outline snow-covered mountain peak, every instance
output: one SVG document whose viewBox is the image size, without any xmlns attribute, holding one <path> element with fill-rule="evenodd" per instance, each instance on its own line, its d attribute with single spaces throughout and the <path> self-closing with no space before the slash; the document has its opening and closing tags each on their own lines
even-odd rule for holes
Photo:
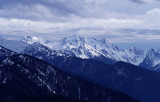
<svg viewBox="0 0 160 102">
<path fill-rule="evenodd" d="M 110 43 L 105 39 L 96 39 L 92 37 L 93 38 L 86 38 L 86 42 L 89 44 L 96 46 L 98 45 L 102 47 L 111 47 L 116 46 Z"/>
<path fill-rule="evenodd" d="M 108 42 L 105 38 L 101 39 L 92 37 L 85 37 L 74 35 L 75 36 L 71 36 L 56 40 L 50 40 L 46 39 L 36 36 L 25 36 L 22 40 L 18 42 L 18 41 L 16 42 L 4 40 L 5 41 L 0 41 L 0 44 L 16 52 L 18 52 L 20 53 L 24 51 L 24 48 L 26 51 L 26 48 L 30 45 L 32 45 L 32 47 L 39 51 L 41 50 L 45 51 L 52 50 L 54 50 L 58 52 L 62 52 L 64 53 L 66 52 L 70 54 L 68 55 L 71 55 L 82 58 L 89 59 L 107 59 L 105 58 L 110 59 L 114 61 L 122 61 L 138 65 L 142 62 L 145 56 L 145 52 L 142 50 L 135 47 L 131 47 L 127 49 L 121 49 L 119 48 L 115 45 Z M 49 48 L 48 50 L 44 46 L 45 46 Z M 42 44 L 40 45 L 38 44 Z"/>
<path fill-rule="evenodd" d="M 85 39 L 83 37 L 77 36 L 69 36 L 71 37 L 66 37 L 58 41 L 61 42 L 62 45 L 73 45 L 71 46 L 83 45 L 85 43 Z"/>
<path fill-rule="evenodd" d="M 139 65 L 146 68 L 149 69 L 157 71 L 160 71 L 160 54 L 158 50 L 150 49 L 152 50 L 149 50 L 146 54 L 146 56 L 143 61 L 143 62 Z"/>
<path fill-rule="evenodd" d="M 79 57 L 85 59 L 95 59 L 106 63 L 108 60 L 108 59 L 113 61 L 111 62 L 122 61 L 136 65 L 138 65 L 142 62 L 141 66 L 145 67 L 149 65 L 143 66 L 142 64 L 150 63 L 150 67 L 158 68 L 159 68 L 160 71 L 160 49 L 155 50 L 153 49 L 152 49 L 148 51 L 147 52 L 141 49 L 135 47 L 125 48 L 127 49 L 122 49 L 115 45 L 110 43 L 104 38 L 103 39 L 91 37 L 85 37 L 74 35 L 75 36 L 70 36 L 63 38 L 55 40 L 50 40 L 36 36 L 26 36 L 22 39 L 18 41 L 15 41 L 3 39 L 0 38 L 0 45 L 5 47 L 15 52 L 22 53 L 25 51 L 28 52 L 27 49 L 35 49 L 32 51 L 44 52 L 46 56 L 51 56 L 49 55 L 56 56 L 62 56 L 66 57 L 70 56 Z M 1 49 L 3 52 L 3 47 L 0 47 L 0 51 Z M 9 53 L 10 56 L 10 53 L 8 52 L 6 52 L 6 54 Z M 38 57 L 41 58 L 42 60 L 42 57 Z"/>
<path fill-rule="evenodd" d="M 33 44 L 35 42 L 40 42 L 40 43 L 44 41 L 44 39 L 37 36 L 25 36 L 22 40 L 22 42 L 29 44 Z"/>
<path fill-rule="evenodd" d="M 75 35 L 71 36 L 63 38 L 64 39 L 68 40 L 69 41 L 82 41 L 83 42 L 84 41 L 84 37 L 79 36 Z"/>
<path fill-rule="evenodd" d="M 25 36 L 24 39 L 23 37 L 21 41 L 30 45 L 36 42 L 37 43 L 39 43 L 46 46 L 50 48 L 52 48 L 53 44 L 54 43 L 50 41 L 50 40 L 42 38 L 43 37 L 35 36 Z"/>
<path fill-rule="evenodd" d="M 80 36 L 75 35 L 67 37 L 57 40 L 49 41 L 51 40 L 44 39 L 40 37 L 34 36 L 25 36 L 22 40 L 22 42 L 29 44 L 33 44 L 35 42 L 42 44 L 48 47 L 53 49 L 56 48 L 55 50 L 62 50 L 60 49 L 70 47 L 72 48 L 78 46 L 82 46 L 89 45 L 94 48 L 99 49 L 99 48 L 103 49 L 105 47 L 114 47 L 114 45 L 109 43 L 109 42 L 106 41 L 106 39 L 97 39 L 92 37 L 88 38 L 87 38 Z"/>
<path fill-rule="evenodd" d="M 53 50 L 62 51 L 69 51 L 71 52 L 77 57 L 83 58 L 92 59 L 96 57 L 102 56 L 113 60 L 119 61 L 123 61 L 137 65 L 142 62 L 142 61 L 144 58 L 144 51 L 135 47 L 133 47 L 126 49 L 121 49 L 119 48 L 115 45 L 110 43 L 105 39 L 104 38 L 102 39 L 91 37 L 85 37 L 74 35 L 72 36 L 67 37 L 57 40 L 50 41 L 39 37 L 34 37 L 28 36 L 23 39 L 23 42 L 30 44 L 32 44 L 35 42 L 36 42 L 48 47 Z"/>
<path fill-rule="evenodd" d="M 144 54 L 145 53 L 144 50 L 140 49 L 136 47 L 131 47 L 128 49 L 130 52 L 134 52 L 136 54 Z"/>
<path fill-rule="evenodd" d="M 153 60 L 154 59 L 159 56 L 159 52 L 158 52 L 153 49 L 149 50 L 146 54 L 146 57 Z"/>
<path fill-rule="evenodd" d="M 121 49 L 119 48 L 115 45 L 108 42 L 107 41 L 106 39 L 97 39 L 92 37 L 90 38 L 85 38 L 78 36 L 72 36 L 63 39 L 59 41 L 54 43 L 55 46 L 52 47 L 52 49 L 59 50 L 69 50 L 73 52 L 77 57 L 86 58 L 92 58 L 96 56 L 98 57 L 98 56 L 102 55 L 108 58 L 113 59 L 119 61 L 123 61 L 131 63 L 137 65 L 143 61 L 145 54 L 145 52 L 141 49 L 135 48 L 137 47 L 133 47 L 126 49 Z"/>
<path fill-rule="evenodd" d="M 157 51 L 153 49 L 151 49 L 151 51 L 150 49 L 146 55 L 146 57 L 147 57 L 152 61 L 159 60 L 159 64 L 160 62 L 160 53 Z M 158 63 L 157 62 L 157 64 L 158 64 Z M 156 64 L 155 63 L 155 65 L 156 65 Z"/>
<path fill-rule="evenodd" d="M 108 49 L 108 47 L 111 48 L 111 47 L 118 48 L 116 46 L 106 41 L 108 40 L 104 39 L 97 39 L 93 37 L 88 37 L 74 36 L 68 36 L 70 37 L 62 38 L 64 39 L 57 41 L 60 43 L 61 43 L 62 48 L 63 48 L 65 47 L 64 46 L 68 46 L 69 48 L 69 46 L 73 48 L 74 46 L 74 48 L 78 46 L 85 46 L 86 45 L 92 47 L 94 49 L 100 49 L 101 50 L 107 47 Z"/>
<path fill-rule="evenodd" d="M 92 37 L 93 38 L 86 38 L 79 36 L 69 36 L 71 37 L 67 37 L 60 40 L 59 41 L 55 41 L 53 45 L 55 45 L 52 48 L 52 49 L 57 50 L 68 50 L 72 51 L 76 56 L 77 54 L 77 57 L 86 58 L 91 58 L 95 56 L 99 56 L 101 55 L 105 56 L 104 54 L 99 51 L 100 50 L 101 50 L 107 47 L 112 47 L 113 45 L 109 43 L 104 39 L 96 39 Z M 105 57 L 110 58 L 110 56 L 107 56 Z"/>
<path fill-rule="evenodd" d="M 101 45 L 105 44 L 109 46 L 111 46 L 113 45 L 106 41 L 108 40 L 105 39 L 97 39 L 93 37 L 85 37 L 74 35 L 72 36 L 66 37 L 62 39 L 61 39 L 57 42 L 62 42 L 63 45 L 69 43 L 71 45 L 75 45 L 80 44 L 84 45 L 85 43 L 90 45 L 91 44 L 101 44 Z"/>
<path fill-rule="evenodd" d="M 137 48 L 132 46 L 128 48 L 130 49 L 128 50 L 140 50 Z"/>
</svg>

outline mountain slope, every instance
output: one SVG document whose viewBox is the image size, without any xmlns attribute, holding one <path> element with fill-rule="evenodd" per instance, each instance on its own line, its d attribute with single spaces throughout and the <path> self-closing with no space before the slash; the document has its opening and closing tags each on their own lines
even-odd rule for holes
<svg viewBox="0 0 160 102">
<path fill-rule="evenodd" d="M 157 51 L 153 49 L 149 50 L 151 51 L 147 51 L 149 52 L 147 53 L 145 58 L 141 64 L 140 62 L 140 66 L 141 66 L 150 70 L 151 70 L 155 71 L 160 72 L 160 55 L 159 51 Z"/>
<path fill-rule="evenodd" d="M 5 48 L 1 46 L 0 47 L 0 61 L 7 57 L 7 56 L 11 56 L 12 55 L 16 53 L 12 51 L 10 51 L 10 50 Z"/>
<path fill-rule="evenodd" d="M 18 90 L 24 94 L 29 95 L 43 95 L 47 95 L 47 94 L 51 95 L 55 94 L 57 95 L 61 95 L 69 97 L 78 98 L 76 99 L 86 100 L 90 102 L 118 102 L 116 101 L 125 102 L 135 102 L 137 101 L 133 99 L 122 93 L 114 91 L 113 90 L 108 88 L 104 88 L 98 85 L 95 85 L 86 81 L 84 81 L 74 76 L 62 71 L 57 68 L 50 65 L 41 60 L 32 57 L 27 55 L 23 55 L 15 54 L 3 60 L 0 64 L 0 86 L 4 86 L 9 88 L 12 89 Z M 12 94 L 10 97 L 14 97 Z"/>
<path fill-rule="evenodd" d="M 0 85 L 0 102 L 86 102 L 88 101 L 84 101 L 76 99 L 75 99 L 68 97 L 60 95 L 28 95 L 22 92 L 16 90 L 12 87 L 9 87 L 5 85 Z"/>
<path fill-rule="evenodd" d="M 32 49 L 28 49 L 25 53 L 35 57 L 40 58 L 39 57 L 45 61 L 62 69 L 70 73 L 94 82 L 102 85 L 108 87 L 121 91 L 141 101 L 142 102 L 149 102 L 154 99 L 154 102 L 159 102 L 160 92 L 160 87 L 159 89 L 160 83 L 160 74 L 143 68 L 126 63 L 122 62 L 118 62 L 113 65 L 107 65 L 103 63 L 96 60 L 86 59 L 81 59 L 76 57 L 64 56 L 66 55 L 61 56 L 57 55 L 57 54 L 49 56 L 45 53 L 46 51 L 36 49 L 29 47 Z M 147 89 L 150 88 L 151 90 Z"/>
</svg>

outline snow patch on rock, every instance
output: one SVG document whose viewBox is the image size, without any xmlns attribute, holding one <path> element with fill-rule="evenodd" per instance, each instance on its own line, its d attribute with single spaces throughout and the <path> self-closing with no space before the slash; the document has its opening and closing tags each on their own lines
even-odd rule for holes
<svg viewBox="0 0 160 102">
<path fill-rule="evenodd" d="M 7 58 L 3 60 L 2 63 L 5 64 L 9 65 L 13 65 L 14 63 L 11 59 Z"/>
</svg>

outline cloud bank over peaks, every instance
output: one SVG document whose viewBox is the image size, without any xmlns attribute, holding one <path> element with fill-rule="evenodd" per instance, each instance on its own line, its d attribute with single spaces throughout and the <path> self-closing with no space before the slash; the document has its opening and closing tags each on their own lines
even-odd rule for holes
<svg viewBox="0 0 160 102">
<path fill-rule="evenodd" d="M 114 42 L 126 41 L 126 42 L 131 41 L 138 41 L 135 39 L 154 40 L 159 40 L 158 33 L 153 30 L 160 31 L 160 4 L 159 0 L 0 0 L 0 35 L 11 35 L 11 34 L 16 36 L 20 35 L 22 36 L 26 34 L 33 34 L 46 35 L 52 37 L 59 34 L 61 35 L 65 34 L 66 35 L 76 34 L 85 35 L 104 35 Z M 132 31 L 130 32 L 127 34 L 128 31 Z M 123 29 L 123 33 L 121 32 Z M 141 34 L 144 33 L 146 34 Z"/>
</svg>

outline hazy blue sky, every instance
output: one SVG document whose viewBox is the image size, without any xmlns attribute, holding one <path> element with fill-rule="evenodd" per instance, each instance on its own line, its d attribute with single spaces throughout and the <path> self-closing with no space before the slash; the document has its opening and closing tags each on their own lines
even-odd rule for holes
<svg viewBox="0 0 160 102">
<path fill-rule="evenodd" d="M 7 38 L 11 39 L 19 36 L 23 36 L 27 34 L 45 36 L 50 38 L 54 38 L 60 35 L 60 36 L 65 35 L 65 36 L 69 35 L 78 34 L 84 36 L 96 36 L 105 37 L 110 42 L 115 43 L 123 47 L 133 45 L 146 48 L 157 47 L 159 46 L 160 42 L 160 0 L 0 0 L 0 35 Z"/>
</svg>

